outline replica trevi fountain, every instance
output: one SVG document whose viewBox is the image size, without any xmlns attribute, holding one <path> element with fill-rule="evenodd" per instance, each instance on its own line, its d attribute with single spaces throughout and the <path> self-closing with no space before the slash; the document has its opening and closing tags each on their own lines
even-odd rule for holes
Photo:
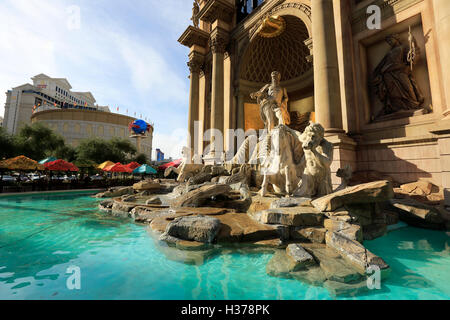
<svg viewBox="0 0 450 320">
<path fill-rule="evenodd" d="M 401 194 L 395 194 L 391 181 L 385 180 L 347 186 L 351 179 L 351 168 L 347 167 L 340 170 L 345 184 L 332 191 L 330 166 L 333 160 L 333 146 L 324 136 L 324 128 L 318 123 L 311 122 L 301 133 L 286 126 L 289 121 L 284 111 L 287 94 L 279 84 L 279 72 L 273 72 L 273 82 L 251 96 L 259 101 L 265 132 L 251 151 L 249 141 L 244 142 L 234 158 L 230 161 L 215 165 L 204 165 L 198 157 L 191 158 L 190 148 L 183 148 L 183 160 L 179 168 L 167 168 L 166 174 L 177 173 L 177 179 L 145 180 L 130 187 L 114 188 L 96 196 L 114 198 L 101 202 L 100 208 L 117 216 L 129 217 L 137 223 L 148 224 L 150 232 L 168 258 L 191 264 L 203 264 L 210 257 L 226 250 L 238 250 L 243 253 L 259 251 L 275 253 L 265 269 L 270 276 L 292 278 L 317 286 L 324 286 L 335 295 L 353 294 L 367 290 L 367 278 L 374 269 L 380 271 L 381 277 L 388 277 L 390 268 L 382 258 L 375 255 L 363 246 L 364 240 L 371 240 L 382 236 L 401 219 L 414 226 L 436 229 L 447 229 L 449 224 L 444 213 L 437 208 L 406 198 Z"/>
<path fill-rule="evenodd" d="M 420 21 L 403 17 L 384 21 L 385 29 L 368 36 L 363 26 L 365 11 L 351 11 L 344 0 L 333 12 L 333 1 L 273 1 L 253 2 L 255 11 L 249 14 L 247 1 L 239 1 L 239 7 L 222 0 L 194 1 L 192 23 L 178 40 L 189 49 L 190 88 L 189 105 L 189 146 L 182 150 L 183 161 L 179 167 L 167 169 L 165 179 L 145 180 L 131 187 L 113 188 L 96 196 L 103 200 L 99 208 L 113 215 L 132 219 L 136 223 L 145 224 L 161 250 L 168 258 L 190 264 L 203 264 L 211 257 L 229 251 L 274 253 L 265 270 L 270 276 L 295 279 L 313 286 L 323 286 L 336 295 L 351 295 L 368 290 L 368 282 L 374 274 L 389 278 L 390 265 L 364 247 L 364 242 L 378 238 L 397 228 L 400 221 L 419 228 L 449 230 L 450 217 L 442 202 L 449 185 L 443 177 L 446 170 L 433 161 L 433 169 L 424 167 L 430 161 L 422 157 L 433 144 L 442 159 L 448 156 L 446 121 L 433 114 L 437 109 L 446 110 L 440 98 L 433 107 L 431 96 L 439 97 L 440 86 L 428 83 L 428 65 L 436 70 L 435 52 L 422 33 L 422 25 L 428 31 L 431 19 Z M 204 153 L 203 131 L 213 128 L 224 134 L 227 129 L 259 129 L 260 134 L 247 136 L 230 156 L 227 147 L 233 139 L 222 139 L 211 134 L 212 149 Z M 420 153 L 417 171 L 395 172 L 394 165 L 405 162 L 400 153 L 405 150 Z M 384 7 L 386 17 L 406 12 L 409 17 L 417 15 L 413 1 L 397 1 Z M 193 134 L 197 119 L 201 124 L 200 139 Z M 428 172 L 431 179 L 420 179 L 421 171 Z M 378 153 L 384 162 L 380 165 L 378 159 L 367 154 Z M 226 151 L 215 145 L 224 142 Z M 443 12 L 450 8 L 439 2 Z M 386 166 L 377 171 L 368 168 Z M 416 123 L 414 128 L 407 127 L 410 122 Z M 391 6 L 399 8 L 388 12 Z M 348 19 L 350 30 L 344 23 Z"/>
</svg>

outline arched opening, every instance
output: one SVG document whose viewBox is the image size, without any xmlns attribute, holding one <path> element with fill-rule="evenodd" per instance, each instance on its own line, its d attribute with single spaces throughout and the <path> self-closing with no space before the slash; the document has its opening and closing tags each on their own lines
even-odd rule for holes
<svg viewBox="0 0 450 320">
<path fill-rule="evenodd" d="M 289 97 L 289 103 L 288 107 L 291 115 L 291 127 L 299 131 L 310 119 L 314 121 L 314 108 L 313 65 L 309 57 L 311 52 L 304 42 L 310 38 L 307 26 L 300 18 L 292 15 L 283 15 L 275 18 L 274 23 L 268 23 L 266 29 L 262 29 L 264 25 L 260 26 L 260 31 L 255 34 L 246 49 L 242 57 L 239 73 L 239 92 L 244 97 L 244 129 L 262 129 L 264 126 L 259 116 L 259 107 L 255 101 L 250 99 L 249 94 L 260 89 L 271 81 L 271 73 L 276 70 L 282 74 L 281 85 L 287 89 Z"/>
</svg>

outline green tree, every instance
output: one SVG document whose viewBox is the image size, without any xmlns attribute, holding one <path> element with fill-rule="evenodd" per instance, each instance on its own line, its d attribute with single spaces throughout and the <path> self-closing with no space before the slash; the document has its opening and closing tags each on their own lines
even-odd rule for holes
<svg viewBox="0 0 450 320">
<path fill-rule="evenodd" d="M 13 135 L 9 134 L 3 127 L 0 127 L 0 160 L 6 158 L 4 159 L 10 158 L 16 156 L 18 151 L 17 148 L 17 144 Z"/>
<path fill-rule="evenodd" d="M 26 125 L 22 127 L 17 135 L 17 147 L 21 154 L 38 161 L 47 157 L 55 153 L 58 148 L 62 148 L 66 145 L 63 137 L 53 131 L 42 123 L 35 123 L 31 125 Z"/>
<path fill-rule="evenodd" d="M 136 156 L 132 161 L 134 161 L 142 165 L 148 163 L 148 159 L 147 155 L 141 153 L 137 155 Z"/>
<path fill-rule="evenodd" d="M 77 159 L 77 153 L 75 148 L 70 145 L 65 145 L 58 147 L 51 155 L 56 157 L 56 158 L 65 160 L 71 162 L 72 162 Z"/>
<path fill-rule="evenodd" d="M 76 149 L 78 161 L 92 161 L 99 164 L 106 161 L 119 162 L 123 163 L 136 154 L 136 148 L 129 140 L 116 138 L 108 141 L 102 139 L 96 138 L 91 139 L 83 140 L 80 144 Z"/>
<path fill-rule="evenodd" d="M 137 151 L 136 147 L 133 145 L 129 139 L 118 138 L 114 138 L 108 141 L 108 142 L 113 153 L 123 159 L 119 162 L 124 162 L 135 155 Z"/>
</svg>

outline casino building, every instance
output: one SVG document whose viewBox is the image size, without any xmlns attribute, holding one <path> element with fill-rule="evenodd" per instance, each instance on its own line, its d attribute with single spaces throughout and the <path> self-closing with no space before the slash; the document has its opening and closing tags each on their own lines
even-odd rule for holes
<svg viewBox="0 0 450 320">
<path fill-rule="evenodd" d="M 287 89 L 292 128 L 301 130 L 307 121 L 313 120 L 323 125 L 328 140 L 335 145 L 333 172 L 349 163 L 356 172 L 389 177 L 400 183 L 412 182 L 422 178 L 444 187 L 446 199 L 450 206 L 450 84 L 450 0 L 199 0 L 193 11 L 193 22 L 180 37 L 179 42 L 189 48 L 190 91 L 188 128 L 191 135 L 189 142 L 195 153 L 201 154 L 210 141 L 205 141 L 203 133 L 211 128 L 219 129 L 223 134 L 224 144 L 228 159 L 234 155 L 236 139 L 226 133 L 228 129 L 260 129 L 264 126 L 259 117 L 259 106 L 249 95 L 271 82 L 271 71 L 279 71 L 282 77 L 281 86 Z M 333 173 L 333 183 L 337 185 L 340 181 Z"/>
<path fill-rule="evenodd" d="M 124 138 L 129 138 L 132 143 L 136 145 L 136 139 L 131 138 L 128 127 L 136 118 L 110 112 L 109 107 L 98 106 L 94 97 L 91 92 L 73 92 L 70 84 L 66 79 L 56 78 L 51 78 L 44 74 L 40 74 L 32 78 L 34 84 L 25 84 L 8 91 L 5 107 L 4 128 L 11 133 L 17 133 L 22 125 L 38 122 L 42 122 L 65 138 L 66 143 L 76 147 L 84 139 L 96 137 L 108 140 L 115 137 Z M 152 154 L 153 126 L 151 127 L 147 137 L 140 142 L 141 152 L 147 155 L 150 161 Z"/>
</svg>

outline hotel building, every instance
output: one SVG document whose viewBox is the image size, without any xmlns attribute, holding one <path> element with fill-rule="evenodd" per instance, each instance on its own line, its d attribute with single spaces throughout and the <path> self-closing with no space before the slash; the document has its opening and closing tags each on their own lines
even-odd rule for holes
<svg viewBox="0 0 450 320">
<path fill-rule="evenodd" d="M 44 123 L 56 132 L 64 137 L 67 143 L 75 147 L 84 139 L 96 137 L 108 140 L 115 137 L 128 138 L 136 145 L 136 139 L 130 137 L 128 126 L 135 118 L 110 112 L 109 107 L 95 105 L 96 101 L 91 92 L 74 92 L 69 82 L 63 78 L 52 78 L 44 74 L 40 74 L 32 78 L 34 84 L 25 84 L 7 91 L 4 120 L 3 126 L 9 133 L 16 134 L 23 125 L 39 122 Z M 153 126 L 145 139 L 141 139 L 140 152 L 146 155 L 151 161 L 152 150 Z"/>
</svg>

